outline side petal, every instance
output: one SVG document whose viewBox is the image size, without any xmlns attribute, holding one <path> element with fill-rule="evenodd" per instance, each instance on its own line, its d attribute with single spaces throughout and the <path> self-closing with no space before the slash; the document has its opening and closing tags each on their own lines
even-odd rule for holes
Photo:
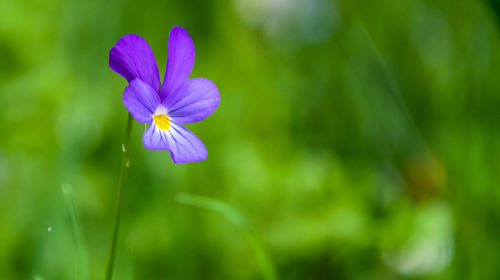
<svg viewBox="0 0 500 280">
<path fill-rule="evenodd" d="M 145 132 L 143 138 L 143 143 L 146 148 L 153 150 L 169 150 L 171 157 L 175 163 L 180 163 L 200 161 L 205 160 L 207 156 L 207 151 L 204 145 L 198 137 L 193 134 L 193 133 L 176 122 L 171 120 L 169 130 L 161 130 L 152 122 Z"/>
<path fill-rule="evenodd" d="M 156 91 L 147 84 L 139 79 L 133 79 L 130 83 L 125 89 L 123 96 L 123 102 L 128 111 L 129 111 L 136 120 L 142 123 L 146 123 L 151 122 L 152 116 L 160 104 L 160 99 Z"/>
<path fill-rule="evenodd" d="M 174 94 L 168 95 L 163 101 L 162 103 L 167 109 L 169 116 L 173 117 L 180 123 L 190 123 L 200 121 L 212 114 L 218 106 L 220 99 L 219 92 L 215 84 L 210 80 L 203 78 L 188 79 Z"/>
<path fill-rule="evenodd" d="M 194 62 L 195 51 L 193 41 L 185 29 L 179 26 L 174 26 L 171 30 L 169 34 L 167 54 L 167 61 L 166 70 L 160 95 L 162 99 L 175 91 L 188 77 L 191 72 Z"/>
<path fill-rule="evenodd" d="M 130 34 L 122 37 L 117 42 L 111 49 L 109 55 L 109 65 L 111 69 L 125 78 L 129 82 L 136 78 L 140 79 L 152 87 L 156 91 L 160 91 L 160 80 L 159 73 L 153 52 L 147 42 L 141 37 L 135 34 Z"/>
</svg>

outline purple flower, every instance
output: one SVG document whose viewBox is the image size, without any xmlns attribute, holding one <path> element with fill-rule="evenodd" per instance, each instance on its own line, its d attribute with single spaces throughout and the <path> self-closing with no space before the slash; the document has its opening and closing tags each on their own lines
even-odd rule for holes
<svg viewBox="0 0 500 280">
<path fill-rule="evenodd" d="M 179 163 L 198 161 L 206 159 L 207 155 L 206 148 L 199 138 L 180 124 L 197 122 L 202 120 L 214 112 L 218 105 L 220 99 L 218 89 L 212 81 L 204 78 L 187 79 L 193 67 L 195 52 L 193 43 L 191 38 L 184 28 L 175 25 L 170 32 L 168 41 L 167 62 L 163 85 L 161 85 L 158 68 L 151 48 L 143 38 L 134 34 L 125 35 L 114 45 L 109 54 L 109 66 L 129 82 L 123 93 L 123 101 L 125 106 L 134 118 L 141 123 L 150 123 L 143 136 L 143 145 L 147 148 L 153 150 L 168 150 L 174 162 Z"/>
</svg>

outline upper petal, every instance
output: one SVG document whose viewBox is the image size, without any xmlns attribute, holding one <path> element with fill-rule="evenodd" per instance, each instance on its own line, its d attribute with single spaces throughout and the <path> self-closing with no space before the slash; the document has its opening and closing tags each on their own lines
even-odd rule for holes
<svg viewBox="0 0 500 280">
<path fill-rule="evenodd" d="M 145 83 L 139 79 L 133 79 L 130 83 L 125 89 L 123 96 L 123 100 L 124 104 L 127 109 L 137 121 L 144 123 L 148 123 L 152 120 L 152 116 L 160 104 L 160 100 L 159 96 L 155 90 Z"/>
<path fill-rule="evenodd" d="M 181 87 L 172 94 L 170 94 L 164 99 L 162 103 L 167 109 L 169 116 L 173 117 L 180 123 L 190 123 L 199 121 L 207 117 L 214 112 L 218 105 L 220 100 L 219 91 L 213 82 L 204 78 L 194 78 L 184 82 Z"/>
<path fill-rule="evenodd" d="M 153 121 L 145 132 L 143 138 L 143 143 L 146 148 L 153 150 L 169 150 L 172 158 L 175 163 L 181 163 L 205 160 L 207 156 L 207 151 L 204 145 L 200 139 L 190 131 L 179 124 L 175 120 L 171 120 L 169 130 L 160 130 Z"/>
<path fill-rule="evenodd" d="M 117 73 L 124 77 L 129 82 L 136 78 L 140 79 L 152 87 L 156 91 L 160 91 L 160 78 L 156 62 L 151 48 L 143 38 L 135 34 L 129 34 L 120 38 L 110 51 L 109 58 L 109 66 Z"/>
<path fill-rule="evenodd" d="M 166 70 L 160 95 L 162 99 L 175 91 L 188 77 L 191 72 L 194 62 L 195 51 L 193 41 L 185 29 L 179 26 L 174 26 L 171 30 L 169 34 L 167 54 L 167 61 Z"/>
</svg>

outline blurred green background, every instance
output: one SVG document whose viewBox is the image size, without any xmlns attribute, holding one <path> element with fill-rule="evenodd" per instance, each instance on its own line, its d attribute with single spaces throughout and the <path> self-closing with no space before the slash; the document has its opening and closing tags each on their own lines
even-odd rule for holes
<svg viewBox="0 0 500 280">
<path fill-rule="evenodd" d="M 167 152 L 149 151 L 141 145 L 144 125 L 134 122 L 129 176 L 126 186 L 114 279 L 497 279 L 500 272 L 500 59 L 499 1 L 401 0 L 236 0 L 232 1 L 32 0 L 3 0 L 0 9 L 0 279 L 103 279 L 107 262 L 127 112 L 120 99 L 127 82 L 108 67 L 108 51 L 121 36 L 134 32 L 146 39 L 153 49 L 163 78 L 169 29 L 174 25 L 183 25 L 195 41 L 196 61 L 191 77 L 205 77 L 214 81 L 220 90 L 221 104 L 214 114 L 202 122 L 186 126 L 203 140 L 210 154 L 205 162 L 174 165 Z"/>
</svg>

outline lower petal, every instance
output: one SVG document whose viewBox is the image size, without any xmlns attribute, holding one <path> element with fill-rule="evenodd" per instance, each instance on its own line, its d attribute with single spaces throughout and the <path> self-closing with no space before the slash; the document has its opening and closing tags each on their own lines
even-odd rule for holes
<svg viewBox="0 0 500 280">
<path fill-rule="evenodd" d="M 169 143 L 167 139 L 167 136 L 168 130 L 163 130 L 158 127 L 155 123 L 154 121 L 153 121 L 146 130 L 143 136 L 143 144 L 147 149 L 154 150 L 169 150 Z"/>
<path fill-rule="evenodd" d="M 153 121 L 144 134 L 143 139 L 143 143 L 146 148 L 153 150 L 169 150 L 171 157 L 175 163 L 180 163 L 200 161 L 205 160 L 207 156 L 207 151 L 204 145 L 200 139 L 190 131 L 176 122 L 172 120 L 168 129 L 169 130 L 162 130 Z"/>
</svg>

